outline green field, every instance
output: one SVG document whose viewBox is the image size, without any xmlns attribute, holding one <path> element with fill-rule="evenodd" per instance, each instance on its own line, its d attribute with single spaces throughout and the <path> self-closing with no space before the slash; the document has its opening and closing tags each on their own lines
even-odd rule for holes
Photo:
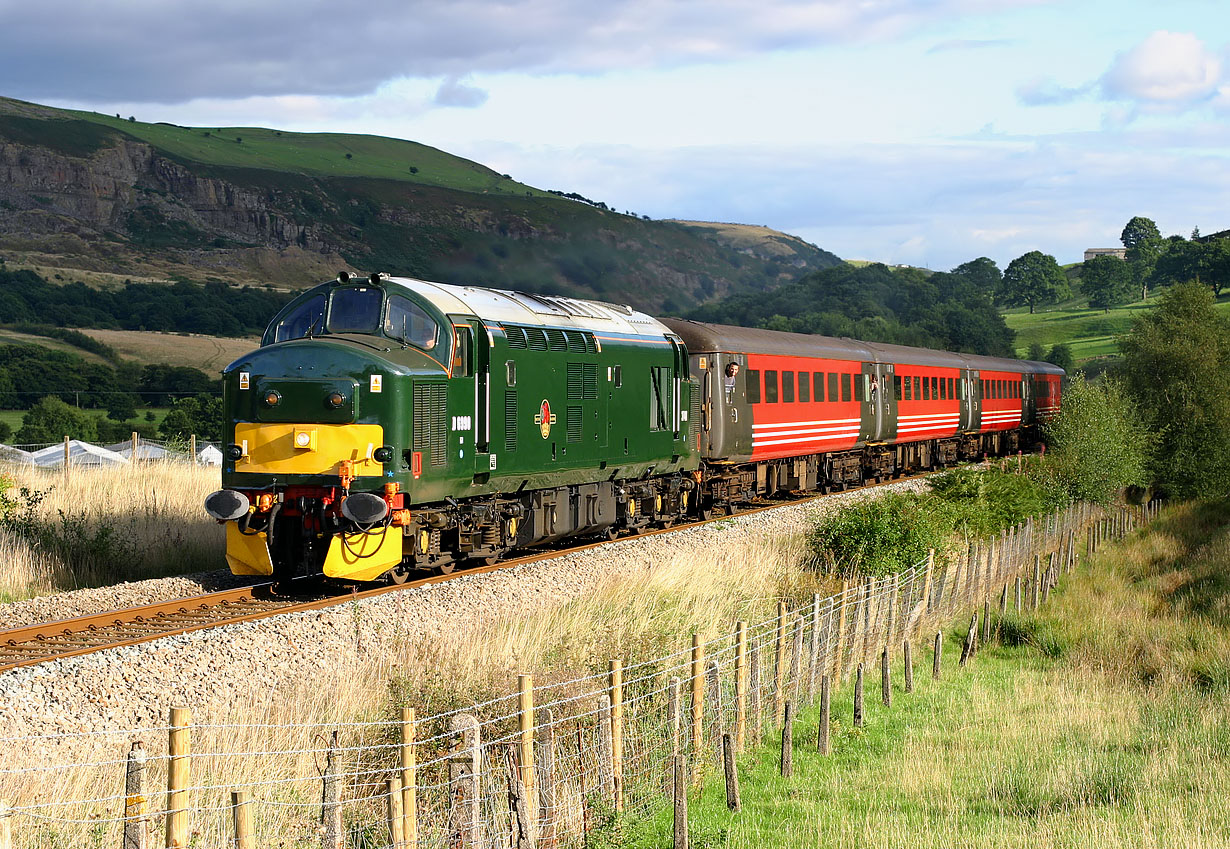
<svg viewBox="0 0 1230 849">
<path fill-rule="evenodd" d="M 1230 582 L 1224 566 L 1230 551 L 1230 502 L 1182 505 L 1162 516 L 1151 529 L 1110 547 L 1063 582 L 1040 613 L 1007 617 L 1002 624 L 1005 644 L 984 649 L 964 671 L 956 667 L 960 628 L 947 632 L 943 678 L 930 680 L 930 651 L 915 653 L 915 694 L 906 695 L 897 677 L 891 708 L 880 703 L 878 674 L 868 684 L 865 728 L 852 728 L 849 681 L 835 692 L 833 753 L 826 758 L 816 753 L 816 712 L 804 713 L 795 726 L 792 778 L 778 775 L 780 746 L 772 742 L 739 758 L 743 811 L 728 812 L 721 775 L 710 775 L 688 805 L 692 847 L 910 846 L 914 849 L 980 848 L 1224 846 L 1230 827 L 1230 729 L 1225 707 L 1230 688 Z M 623 844 L 646 849 L 671 845 L 669 810 L 646 822 L 629 824 Z"/>
<path fill-rule="evenodd" d="M 156 427 L 160 426 L 170 408 L 166 407 L 156 408 L 139 408 L 136 422 L 142 425 L 152 425 Z M 23 418 L 27 411 L 20 409 L 14 410 L 0 410 L 0 422 L 8 423 L 14 434 L 22 427 Z M 153 423 L 146 421 L 145 416 L 148 409 L 154 413 L 155 419 Z M 92 415 L 105 416 L 105 410 L 89 411 Z"/>
<path fill-rule="evenodd" d="M 149 123 L 86 111 L 56 110 L 56 117 L 71 117 L 148 142 L 173 157 L 224 167 L 256 168 L 317 176 L 390 179 L 473 192 L 541 196 L 548 193 L 515 181 L 480 164 L 419 143 L 373 135 L 330 133 L 299 133 L 255 127 L 186 127 L 165 123 Z M 4 126 L 9 135 L 56 133 L 58 123 L 69 125 L 64 128 L 68 138 L 56 142 L 45 138 L 29 139 L 62 147 L 66 143 L 86 147 L 101 143 L 109 133 L 72 128 L 71 122 L 31 120 L 20 113 L 43 108 L 0 99 L 0 113 L 9 113 Z"/>
<path fill-rule="evenodd" d="M 1056 343 L 1065 343 L 1071 346 L 1076 362 L 1081 363 L 1118 356 L 1116 337 L 1130 331 L 1133 317 L 1151 308 L 1157 297 L 1152 295 L 1148 303 L 1138 302 L 1106 311 L 1094 309 L 1069 303 L 1050 308 L 1043 308 L 1031 315 L 1025 308 L 1019 308 L 1005 311 L 1004 318 L 1009 327 L 1016 332 L 1015 346 L 1016 354 L 1023 357 L 1033 343 L 1039 343 L 1048 349 Z M 1226 291 L 1218 300 L 1217 307 L 1230 316 L 1230 291 Z"/>
</svg>

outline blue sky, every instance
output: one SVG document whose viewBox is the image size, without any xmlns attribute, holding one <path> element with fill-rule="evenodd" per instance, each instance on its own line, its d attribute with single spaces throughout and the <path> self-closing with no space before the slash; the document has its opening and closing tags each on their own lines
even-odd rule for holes
<svg viewBox="0 0 1230 849">
<path fill-rule="evenodd" d="M 576 0 L 374 0 L 360 5 L 312 0 L 191 4 L 169 0 L 130 0 L 126 3 L 0 0 L 0 93 L 37 101 L 191 125 L 262 125 L 294 130 L 364 132 L 414 139 L 479 161 L 533 185 L 578 192 L 639 214 L 762 224 L 796 234 L 842 256 L 948 268 L 982 254 L 1001 263 L 1036 248 L 1073 262 L 1085 247 L 1112 245 L 1132 215 L 1152 216 L 1165 234 L 1230 229 L 1230 5 L 1208 0 L 1157 2 L 1044 2 L 1040 0 L 760 0 L 609 0 L 599 3 Z"/>
</svg>

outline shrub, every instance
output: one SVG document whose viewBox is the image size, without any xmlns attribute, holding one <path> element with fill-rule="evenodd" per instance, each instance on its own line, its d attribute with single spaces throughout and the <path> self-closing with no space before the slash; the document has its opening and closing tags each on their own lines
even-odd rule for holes
<svg viewBox="0 0 1230 849">
<path fill-rule="evenodd" d="M 1147 465 L 1151 454 L 1153 438 L 1138 412 L 1137 407 L 1118 381 L 1106 378 L 1091 383 L 1078 375 L 1065 390 L 1061 414 L 1045 426 L 1045 433 L 1051 448 L 1050 460 L 1059 479 L 1075 499 L 1109 503 L 1121 489 L 1132 485 L 1143 486 L 1148 483 Z"/>
</svg>

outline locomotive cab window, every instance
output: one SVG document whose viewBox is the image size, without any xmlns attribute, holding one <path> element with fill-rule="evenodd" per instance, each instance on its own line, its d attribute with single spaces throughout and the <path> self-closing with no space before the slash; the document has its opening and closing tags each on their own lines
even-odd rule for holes
<svg viewBox="0 0 1230 849">
<path fill-rule="evenodd" d="M 456 345 L 452 361 L 452 373 L 454 377 L 466 377 L 473 376 L 473 355 L 472 351 L 473 343 L 472 329 L 467 326 L 454 326 Z"/>
<path fill-rule="evenodd" d="M 328 330 L 333 333 L 351 333 L 376 334 L 379 327 L 383 293 L 380 289 L 368 287 L 335 289 L 332 293 L 328 319 Z"/>
<path fill-rule="evenodd" d="M 509 387 L 516 387 L 516 362 L 512 360 L 506 360 L 506 385 Z"/>
<path fill-rule="evenodd" d="M 671 429 L 671 418 L 674 407 L 673 384 L 670 367 L 662 366 L 652 366 L 650 370 L 650 431 L 665 431 Z"/>
<path fill-rule="evenodd" d="M 420 349 L 430 351 L 435 347 L 438 337 L 438 325 L 421 306 L 406 298 L 392 294 L 388 299 L 384 327 L 385 335 L 406 345 L 411 345 Z"/>
<path fill-rule="evenodd" d="M 300 338 L 318 333 L 323 330 L 323 318 L 325 310 L 325 295 L 320 295 L 310 299 L 295 309 L 279 322 L 276 328 L 274 342 L 280 342 Z"/>
</svg>

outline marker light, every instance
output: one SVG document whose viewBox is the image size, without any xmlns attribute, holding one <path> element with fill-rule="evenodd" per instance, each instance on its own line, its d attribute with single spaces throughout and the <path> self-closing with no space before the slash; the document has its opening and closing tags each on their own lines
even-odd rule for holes
<svg viewBox="0 0 1230 849">
<path fill-rule="evenodd" d="M 337 408 L 342 407 L 346 402 L 346 396 L 340 392 L 334 392 L 328 395 L 327 400 L 330 407 Z"/>
<path fill-rule="evenodd" d="M 265 394 L 264 399 L 263 398 L 265 404 L 270 407 L 276 406 L 281 401 L 281 395 L 275 390 L 271 390 Z"/>
</svg>

